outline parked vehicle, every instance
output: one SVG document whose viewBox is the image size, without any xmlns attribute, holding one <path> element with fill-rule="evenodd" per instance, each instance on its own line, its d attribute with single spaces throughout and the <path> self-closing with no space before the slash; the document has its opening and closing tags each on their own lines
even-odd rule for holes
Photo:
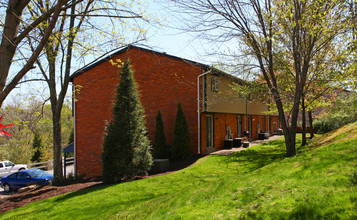
<svg viewBox="0 0 357 220">
<path fill-rule="evenodd" d="M 5 192 L 9 192 L 12 190 L 18 189 L 24 187 L 35 184 L 40 185 L 46 185 L 52 182 L 53 178 L 53 175 L 39 169 L 26 169 L 28 170 L 23 170 L 16 172 L 12 174 L 1 177 L 1 182 L 0 186 L 4 189 Z"/>
<path fill-rule="evenodd" d="M 27 169 L 27 165 L 23 164 L 14 164 L 13 162 L 9 161 L 0 161 L 0 176 L 2 176 L 10 174 L 18 171 Z"/>
</svg>

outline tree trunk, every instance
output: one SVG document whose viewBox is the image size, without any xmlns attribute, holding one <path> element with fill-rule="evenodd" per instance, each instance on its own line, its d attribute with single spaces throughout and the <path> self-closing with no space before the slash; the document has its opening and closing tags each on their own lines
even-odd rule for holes
<svg viewBox="0 0 357 220">
<path fill-rule="evenodd" d="M 74 28 L 75 22 L 75 17 L 71 15 L 70 22 L 70 33 L 68 39 L 68 45 L 66 55 L 66 66 L 63 80 L 61 83 L 61 90 L 58 96 L 56 90 L 56 81 L 55 76 L 56 72 L 55 69 L 56 61 L 56 56 L 52 57 L 52 59 L 48 59 L 50 67 L 53 66 L 53 73 L 50 72 L 50 81 L 48 84 L 50 89 L 52 113 L 53 113 L 54 129 L 54 161 L 56 161 L 56 164 L 54 164 L 54 180 L 59 184 L 63 182 L 62 163 L 62 144 L 61 121 L 61 113 L 64 101 L 68 87 L 69 83 L 69 78 L 71 66 L 72 54 L 73 44 L 75 36 L 75 32 Z M 71 13 L 74 14 L 76 5 L 71 6 Z M 81 21 L 77 28 L 80 29 Z"/>
<path fill-rule="evenodd" d="M 62 143 L 61 122 L 61 114 L 60 110 L 59 112 L 55 110 L 55 111 L 56 112 L 52 111 L 53 117 L 52 115 L 53 125 L 53 147 L 54 145 L 53 152 L 53 162 L 54 180 L 54 184 L 57 185 L 61 184 L 63 180 L 62 163 Z"/>
<path fill-rule="evenodd" d="M 287 142 L 286 140 L 287 148 L 287 157 L 292 157 L 296 155 L 296 134 L 298 115 L 299 114 L 300 98 L 302 93 L 302 89 L 301 88 L 297 88 L 295 94 L 295 99 L 294 104 L 292 109 L 291 122 L 289 129 L 289 136 Z M 289 150 L 288 148 L 289 146 Z"/>
<path fill-rule="evenodd" d="M 305 99 L 305 95 L 303 94 L 301 99 L 302 105 L 301 103 L 302 109 L 302 146 L 303 146 L 307 145 L 306 134 L 306 114 Z"/>
<path fill-rule="evenodd" d="M 309 139 L 313 139 L 314 137 L 313 121 L 312 115 L 312 111 L 308 111 L 309 120 L 310 128 L 310 135 Z"/>
<path fill-rule="evenodd" d="M 295 135 L 296 133 L 292 130 L 291 126 L 288 130 L 290 132 L 284 132 L 284 135 L 286 147 L 286 156 L 288 157 L 292 157 L 296 155 L 295 139 Z"/>
<path fill-rule="evenodd" d="M 281 101 L 280 96 L 279 96 L 277 91 L 276 90 L 272 90 L 274 95 L 274 97 L 279 114 L 279 117 L 284 134 L 286 149 L 286 156 L 288 157 L 292 157 L 296 155 L 295 142 L 296 128 L 296 124 L 294 129 L 294 127 L 289 127 L 288 124 L 287 120 L 286 120 L 282 102 Z"/>
<path fill-rule="evenodd" d="M 286 131 L 287 131 L 286 133 L 284 128 L 284 135 L 286 147 L 286 156 L 288 157 L 292 157 L 296 155 L 296 125 L 295 127 L 291 126 L 289 128 L 287 125 Z"/>
</svg>

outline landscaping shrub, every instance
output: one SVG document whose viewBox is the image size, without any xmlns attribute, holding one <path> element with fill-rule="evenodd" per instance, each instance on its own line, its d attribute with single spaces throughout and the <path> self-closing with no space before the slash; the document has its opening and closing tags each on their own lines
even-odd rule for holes
<svg viewBox="0 0 357 220">
<path fill-rule="evenodd" d="M 130 67 L 130 61 L 126 60 L 123 66 L 121 66 L 122 71 L 120 74 L 120 82 L 117 88 L 116 99 L 113 111 L 113 120 L 107 124 L 104 140 L 102 157 L 103 169 L 103 179 L 105 183 L 116 183 L 133 177 L 139 175 L 144 175 L 151 168 L 152 158 L 150 151 L 151 145 L 147 133 L 144 116 L 144 111 L 140 102 L 139 96 L 133 74 Z"/>
<path fill-rule="evenodd" d="M 31 161 L 35 163 L 38 162 L 40 162 L 40 159 L 42 155 L 42 151 L 41 151 L 43 147 L 42 142 L 42 140 L 39 131 L 36 131 L 34 135 L 32 146 L 34 153 L 32 157 Z"/>
<path fill-rule="evenodd" d="M 189 129 L 184 112 L 181 105 L 180 102 L 177 106 L 177 112 L 176 117 L 173 134 L 172 153 L 172 159 L 184 159 L 190 156 L 190 136 Z"/>
<path fill-rule="evenodd" d="M 168 147 L 166 143 L 166 140 L 164 132 L 164 127 L 162 118 L 161 113 L 159 110 L 156 119 L 155 137 L 154 142 L 154 147 L 153 152 L 154 158 L 169 158 L 169 152 Z"/>
<path fill-rule="evenodd" d="M 350 93 L 337 99 L 330 111 L 326 116 L 319 118 L 315 120 L 313 126 L 317 133 L 326 133 L 341 127 L 347 124 L 352 122 L 357 121 L 357 92 L 350 92 Z"/>
</svg>

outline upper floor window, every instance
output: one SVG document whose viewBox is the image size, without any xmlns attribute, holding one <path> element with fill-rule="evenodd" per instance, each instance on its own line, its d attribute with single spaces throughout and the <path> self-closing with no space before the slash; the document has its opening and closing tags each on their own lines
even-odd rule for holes
<svg viewBox="0 0 357 220">
<path fill-rule="evenodd" d="M 211 80 L 211 89 L 213 92 L 217 92 L 219 91 L 218 89 L 219 81 L 218 76 L 212 75 Z"/>
</svg>

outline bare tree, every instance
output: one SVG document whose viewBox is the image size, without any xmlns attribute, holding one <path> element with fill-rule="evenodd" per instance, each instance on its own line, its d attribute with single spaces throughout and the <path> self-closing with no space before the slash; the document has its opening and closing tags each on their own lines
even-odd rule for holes
<svg viewBox="0 0 357 220">
<path fill-rule="evenodd" d="M 60 14 L 60 12 L 82 1 L 83 0 L 61 0 L 57 1 L 37 16 L 33 17 L 29 16 L 28 8 L 30 4 L 30 0 L 10 0 L 7 2 L 2 2 L 3 8 L 6 8 L 5 21 L 1 23 L 2 27 L 0 50 L 0 58 L 3 62 L 0 62 L 0 107 L 9 94 L 17 85 L 27 72 L 34 68 L 33 65 L 40 54 L 50 36 Z M 36 37 L 40 37 L 38 43 L 32 53 L 29 54 L 21 50 L 21 46 L 28 35 L 34 30 L 40 26 L 45 22 L 49 21 L 42 35 Z M 23 66 L 16 70 L 17 73 L 9 76 L 10 67 L 15 63 L 14 60 L 16 52 L 21 57 Z"/>
<path fill-rule="evenodd" d="M 123 39 L 117 36 L 117 34 L 122 34 L 123 28 L 119 23 L 128 23 L 127 20 L 133 20 L 135 24 L 140 23 L 136 20 L 144 20 L 142 12 L 135 12 L 130 6 L 126 6 L 120 3 L 97 0 L 84 0 L 80 4 L 72 5 L 68 10 L 63 10 L 51 36 L 45 44 L 44 54 L 38 58 L 36 62 L 41 72 L 42 78 L 48 85 L 50 95 L 49 99 L 51 103 L 53 127 L 53 148 L 54 172 L 55 182 L 60 183 L 63 177 L 62 170 L 62 152 L 61 111 L 68 89 L 73 60 L 83 58 L 83 54 L 89 55 L 94 53 L 97 47 L 102 47 L 106 43 L 111 46 L 117 44 L 124 43 Z M 50 5 L 48 0 L 38 0 L 38 6 L 30 12 L 35 16 L 41 13 L 42 8 L 48 9 Z M 38 44 L 35 37 L 28 36 L 29 47 L 34 51 L 35 49 L 34 45 Z M 99 32 L 106 36 L 100 41 L 93 42 L 92 37 Z M 139 30 L 135 40 L 143 40 L 145 31 Z M 110 23 L 115 30 L 109 31 L 108 27 L 102 26 L 104 22 Z M 45 28 L 39 28 L 38 34 L 44 34 Z M 102 22 L 98 25 L 96 21 Z"/>
<path fill-rule="evenodd" d="M 263 77 L 276 105 L 283 130 L 285 139 L 287 156 L 292 156 L 296 154 L 295 142 L 297 122 L 301 97 L 303 93 L 310 65 L 314 57 L 340 33 L 339 25 L 343 18 L 343 10 L 340 1 L 317 1 L 309 0 L 305 1 L 295 0 L 286 1 L 270 0 L 172 0 L 181 10 L 189 20 L 185 29 L 195 31 L 215 41 L 226 42 L 230 41 L 241 44 L 247 56 L 251 56 L 258 71 Z M 284 101 L 280 82 L 277 76 L 278 70 L 275 66 L 281 62 L 287 64 L 283 77 L 290 77 L 294 91 L 291 111 L 291 123 L 289 124 L 285 118 Z M 278 58 L 283 56 L 284 60 Z"/>
</svg>

